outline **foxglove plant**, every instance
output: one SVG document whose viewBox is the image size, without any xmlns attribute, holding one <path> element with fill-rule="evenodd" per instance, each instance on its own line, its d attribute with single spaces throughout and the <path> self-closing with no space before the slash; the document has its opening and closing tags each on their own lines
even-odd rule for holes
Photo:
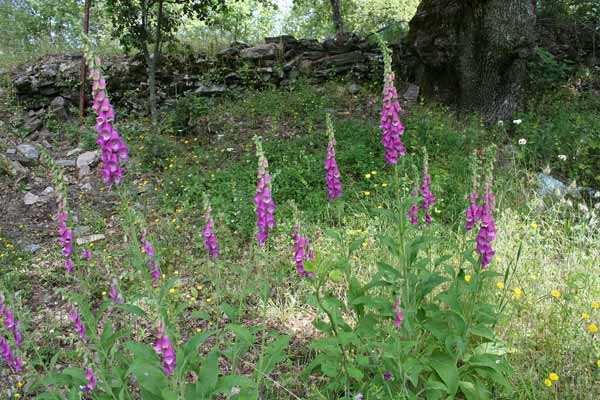
<svg viewBox="0 0 600 400">
<path fill-rule="evenodd" d="M 486 184 L 484 191 L 480 220 L 480 229 L 476 239 L 477 245 L 477 250 L 481 257 L 481 263 L 482 269 L 486 269 L 492 260 L 495 253 L 492 247 L 492 242 L 496 236 L 496 229 L 492 211 L 494 207 L 494 194 L 491 190 L 489 184 Z"/>
<path fill-rule="evenodd" d="M 327 153 L 324 165 L 326 172 L 325 179 L 327 187 L 329 200 L 332 201 L 343 196 L 342 186 L 340 180 L 340 172 L 337 164 L 335 147 L 336 143 L 333 125 L 330 115 L 326 114 L 326 119 L 328 138 Z"/>
<path fill-rule="evenodd" d="M 214 221 L 211 215 L 211 208 L 207 197 L 205 197 L 205 215 L 204 213 L 205 225 L 203 236 L 204 246 L 210 258 L 218 258 L 219 254 L 219 248 L 216 236 L 213 231 L 214 225 Z"/>
<path fill-rule="evenodd" d="M 176 364 L 176 355 L 173 347 L 168 335 L 165 334 L 164 330 L 164 326 L 165 325 L 161 324 L 158 331 L 158 335 L 156 343 L 154 349 L 157 354 L 161 359 L 164 371 L 169 376 L 173 375 Z"/>
<path fill-rule="evenodd" d="M 271 178 L 268 169 L 268 161 L 264 154 L 259 137 L 255 137 L 256 148 L 258 160 L 258 166 L 256 194 L 253 200 L 256 207 L 257 225 L 257 229 L 256 233 L 257 237 L 258 245 L 262 247 L 266 241 L 270 230 L 274 229 L 276 221 L 275 222 L 274 213 L 276 206 L 271 193 Z"/>
<path fill-rule="evenodd" d="M 300 277 L 304 277 L 306 276 L 310 277 L 314 276 L 314 272 L 306 272 L 304 268 L 304 262 L 308 260 L 314 260 L 314 255 L 309 245 L 307 238 L 299 234 L 300 227 L 296 226 L 292 231 L 293 241 L 294 241 L 292 249 L 293 249 L 294 255 L 292 260 L 295 264 Z"/>
<path fill-rule="evenodd" d="M 477 204 L 477 200 L 479 195 L 478 190 L 478 161 L 476 151 L 471 158 L 471 165 L 473 177 L 473 188 L 471 193 L 469 197 L 469 206 L 466 211 L 466 221 L 465 228 L 468 233 L 476 224 L 477 224 L 481 217 L 481 210 Z"/>
<path fill-rule="evenodd" d="M 128 159 L 129 151 L 127 146 L 120 136 L 118 132 L 114 127 L 115 112 L 109 101 L 106 89 L 106 81 L 100 69 L 100 60 L 91 56 L 86 56 L 90 72 L 90 78 L 92 81 L 93 109 L 97 115 L 95 128 L 98 134 L 97 144 L 101 147 L 102 153 L 101 159 L 103 164 L 103 179 L 106 184 L 112 184 L 119 185 L 122 179 L 122 169 L 119 161 Z"/>
<path fill-rule="evenodd" d="M 424 159 L 423 180 L 420 188 L 420 192 L 423 199 L 422 208 L 425 213 L 425 220 L 427 224 L 431 224 L 432 221 L 430 213 L 430 208 L 435 204 L 435 198 L 430 189 L 429 186 L 432 182 L 431 178 L 429 174 L 428 165 L 428 158 L 426 150 L 424 152 Z"/>
<path fill-rule="evenodd" d="M 148 265 L 151 273 L 151 278 L 158 281 L 161 276 L 161 272 L 156 261 L 154 249 L 150 243 L 147 238 L 147 231 L 144 229 L 142 232 L 140 240 L 141 244 L 141 251 L 147 255 L 151 259 Z"/>
<path fill-rule="evenodd" d="M 404 127 L 400 119 L 399 114 L 401 110 L 396 89 L 394 85 L 395 76 L 391 66 L 391 51 L 385 42 L 381 37 L 377 36 L 378 42 L 384 58 L 384 74 L 383 103 L 381 115 L 380 125 L 383 131 L 381 140 L 385 150 L 385 162 L 389 165 L 394 165 L 398 163 L 398 157 L 406 155 L 406 149 L 400 138 L 404 133 Z"/>
</svg>

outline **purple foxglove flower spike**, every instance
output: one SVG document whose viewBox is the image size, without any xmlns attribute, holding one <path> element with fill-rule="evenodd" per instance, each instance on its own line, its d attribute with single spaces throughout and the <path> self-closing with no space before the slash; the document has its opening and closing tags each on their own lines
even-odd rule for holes
<svg viewBox="0 0 600 400">
<path fill-rule="evenodd" d="M 7 330 L 13 334 L 15 345 L 16 347 L 20 347 L 22 343 L 22 335 L 20 329 L 20 323 L 16 320 L 12 311 L 5 305 L 4 301 L 4 297 L 0 294 L 0 321 L 3 321 L 4 325 Z"/>
<path fill-rule="evenodd" d="M 417 194 L 416 189 L 412 192 L 411 196 L 413 197 L 413 202 L 407 214 L 407 218 L 410 220 L 413 225 L 417 225 L 418 223 L 417 217 L 418 215 L 418 211 L 419 209 L 417 203 Z"/>
<path fill-rule="evenodd" d="M 469 197 L 469 206 L 466 212 L 466 231 L 470 231 L 473 227 L 479 221 L 481 217 L 481 210 L 477 204 L 478 193 L 474 190 Z"/>
<path fill-rule="evenodd" d="M 117 279 L 113 279 L 111 284 L 111 288 L 109 292 L 109 296 L 113 301 L 114 304 L 123 304 L 124 302 L 123 296 L 118 290 L 118 283 Z"/>
<path fill-rule="evenodd" d="M 141 242 L 141 251 L 147 255 L 151 259 L 148 266 L 151 272 L 151 278 L 155 280 L 160 280 L 161 274 L 159 267 L 155 258 L 155 254 L 154 249 L 151 244 L 147 239 L 147 231 L 144 229 L 142 232 L 140 240 Z"/>
<path fill-rule="evenodd" d="M 62 254 L 66 259 L 65 268 L 69 274 L 73 272 L 73 262 L 71 258 L 73 250 L 73 231 L 68 228 L 67 221 L 69 215 L 67 209 L 66 199 L 60 192 L 56 196 L 57 205 L 58 209 L 56 219 L 59 224 L 58 232 L 60 236 L 59 241 L 62 246 Z"/>
<path fill-rule="evenodd" d="M 204 246 L 210 258 L 219 258 L 219 248 L 216 236 L 213 231 L 214 225 L 214 221 L 211 215 L 211 208 L 207 198 L 205 198 L 205 213 L 204 217 L 205 221 L 205 226 L 203 234 Z"/>
<path fill-rule="evenodd" d="M 0 334 L 0 356 L 8 366 L 15 370 L 16 372 L 20 372 L 22 368 L 22 361 L 20 357 L 14 355 L 13 351 L 10 345 L 6 339 Z"/>
<path fill-rule="evenodd" d="M 274 215 L 276 206 L 271 193 L 271 178 L 268 169 L 268 161 L 264 154 L 259 137 L 255 137 L 258 160 L 258 166 L 256 194 L 253 200 L 255 204 L 255 210 L 257 218 L 257 229 L 256 233 L 257 237 L 258 245 L 262 247 L 266 241 L 269 233 L 274 228 L 276 223 Z"/>
<path fill-rule="evenodd" d="M 484 190 L 483 201 L 481 209 L 480 228 L 476 241 L 477 245 L 476 247 L 481 257 L 481 263 L 482 269 L 486 269 L 489 264 L 492 260 L 495 253 L 492 247 L 492 242 L 496 236 L 496 229 L 492 211 L 494 207 L 494 194 L 487 184 Z"/>
<path fill-rule="evenodd" d="M 327 113 L 326 118 L 327 130 L 329 139 L 327 147 L 327 153 L 324 165 L 326 172 L 325 178 L 327 187 L 329 200 L 332 201 L 343 196 L 342 185 L 340 179 L 340 172 L 337 164 L 335 147 L 336 143 L 333 125 L 330 115 Z"/>
<path fill-rule="evenodd" d="M 97 58 L 87 57 L 90 71 L 90 77 L 93 81 L 92 86 L 93 103 L 92 108 L 96 113 L 97 117 L 95 127 L 98 134 L 98 138 L 96 142 L 101 148 L 102 152 L 103 173 L 103 179 L 106 184 L 112 184 L 119 185 L 122 179 L 122 169 L 118 159 L 124 160 L 128 158 L 129 151 L 125 143 L 121 138 L 118 132 L 113 126 L 115 115 L 114 109 L 111 105 L 106 92 L 106 82 L 100 70 L 100 60 Z"/>
<path fill-rule="evenodd" d="M 176 364 L 176 355 L 169 337 L 165 334 L 164 330 L 164 326 L 161 324 L 159 328 L 158 335 L 156 343 L 154 347 L 156 353 L 161 359 L 164 371 L 169 376 L 173 375 Z"/>
<path fill-rule="evenodd" d="M 430 209 L 434 204 L 436 199 L 430 190 L 429 186 L 432 181 L 428 169 L 428 160 L 427 153 L 425 150 L 424 160 L 423 181 L 421 185 L 420 192 L 422 196 L 423 200 L 422 207 L 425 213 L 425 219 L 427 224 L 431 224 L 432 221 L 430 213 Z"/>
<path fill-rule="evenodd" d="M 74 308 L 71 308 L 70 317 L 71 321 L 74 323 L 76 331 L 77 331 L 81 339 L 85 339 L 86 337 L 86 331 L 82 321 L 79 316 L 77 312 Z"/>
<path fill-rule="evenodd" d="M 310 248 L 308 240 L 303 236 L 299 235 L 299 229 L 300 229 L 297 225 L 292 231 L 293 240 L 294 240 L 293 248 L 294 256 L 292 260 L 295 264 L 300 277 L 304 277 L 306 276 L 310 277 L 314 276 L 314 272 L 306 272 L 304 268 L 304 262 L 307 260 L 314 260 L 314 255 Z"/>
<path fill-rule="evenodd" d="M 377 36 L 377 39 L 384 58 L 384 74 L 383 103 L 381 113 L 380 125 L 382 129 L 382 141 L 385 151 L 385 162 L 389 165 L 394 165 L 398 163 L 398 157 L 406 155 L 406 149 L 400 138 L 404 133 L 404 127 L 399 116 L 401 109 L 396 90 L 394 84 L 395 76 L 392 69 L 391 50 L 387 44 L 381 37 Z"/>
<path fill-rule="evenodd" d="M 404 314 L 400 307 L 400 297 L 398 297 L 395 304 L 393 309 L 396 314 L 394 322 L 394 326 L 398 329 L 400 329 L 404 318 Z"/>
<path fill-rule="evenodd" d="M 91 368 L 87 367 L 86 370 L 85 377 L 88 383 L 81 389 L 83 389 L 90 393 L 93 391 L 97 384 L 97 379 L 93 372 Z"/>
</svg>

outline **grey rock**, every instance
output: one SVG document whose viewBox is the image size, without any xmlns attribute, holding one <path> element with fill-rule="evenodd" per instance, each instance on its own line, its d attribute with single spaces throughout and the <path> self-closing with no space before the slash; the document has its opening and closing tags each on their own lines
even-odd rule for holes
<svg viewBox="0 0 600 400">
<path fill-rule="evenodd" d="M 353 83 L 349 86 L 348 90 L 350 94 L 356 94 L 361 90 L 361 86 L 360 85 L 356 83 Z"/>
<path fill-rule="evenodd" d="M 83 150 L 80 148 L 76 148 L 67 152 L 66 156 L 69 157 L 70 157 L 77 154 L 81 153 Z"/>
<path fill-rule="evenodd" d="M 27 205 L 32 205 L 37 203 L 41 201 L 41 198 L 38 196 L 30 192 L 27 192 L 24 197 L 24 204 Z"/>
<path fill-rule="evenodd" d="M 240 49 L 238 48 L 231 47 L 222 50 L 216 54 L 217 58 L 221 59 L 234 58 L 240 53 Z"/>
<path fill-rule="evenodd" d="M 21 175 L 25 175 L 28 173 L 28 169 L 22 165 L 19 161 L 14 160 L 10 160 L 10 165 L 15 176 Z"/>
<path fill-rule="evenodd" d="M 46 196 L 50 196 L 53 192 L 54 194 L 54 188 L 51 186 L 49 186 L 44 189 L 44 191 L 39 195 Z"/>
<path fill-rule="evenodd" d="M 74 226 L 73 233 L 77 236 L 81 236 L 86 234 L 89 233 L 90 229 L 90 227 L 86 226 L 76 226 L 75 228 Z"/>
<path fill-rule="evenodd" d="M 247 43 L 242 41 L 236 40 L 230 44 L 230 48 L 231 47 L 239 49 L 243 49 L 251 47 L 251 45 Z"/>
<path fill-rule="evenodd" d="M 10 157 L 16 157 L 17 151 L 17 149 L 15 148 L 9 148 L 6 150 L 6 154 Z"/>
<path fill-rule="evenodd" d="M 58 166 L 65 168 L 71 167 L 75 167 L 76 165 L 76 161 L 71 159 L 58 159 L 60 160 L 55 160 L 55 164 Z"/>
<path fill-rule="evenodd" d="M 204 96 L 208 96 L 225 93 L 226 89 L 227 88 L 223 85 L 219 85 L 211 86 L 200 85 L 193 93 L 198 94 Z"/>
<path fill-rule="evenodd" d="M 35 146 L 30 144 L 21 144 L 17 146 L 17 160 L 27 165 L 35 165 L 39 158 L 39 152 Z"/>
<path fill-rule="evenodd" d="M 92 185 L 88 182 L 89 183 L 82 184 L 80 187 L 80 189 L 86 192 L 91 192 L 93 189 Z"/>
<path fill-rule="evenodd" d="M 75 242 L 79 245 L 81 245 L 94 242 L 105 239 L 105 235 L 103 234 L 95 234 L 89 236 L 77 238 Z"/>
<path fill-rule="evenodd" d="M 272 43 L 265 44 L 259 45 L 247 48 L 240 51 L 240 57 L 244 59 L 256 60 L 265 59 L 273 59 L 278 53 L 282 51 L 282 47 L 280 44 Z"/>
<path fill-rule="evenodd" d="M 61 96 L 56 96 L 50 104 L 49 111 L 52 115 L 54 115 L 57 120 L 62 121 L 67 121 L 70 117 L 67 100 Z"/>
<path fill-rule="evenodd" d="M 408 87 L 404 93 L 403 96 L 406 101 L 410 103 L 415 103 L 417 102 L 420 90 L 420 87 L 414 84 L 409 84 Z"/>
<path fill-rule="evenodd" d="M 82 168 L 87 166 L 88 167 L 93 167 L 100 159 L 100 152 L 97 150 L 93 151 L 91 151 L 85 152 L 79 155 L 76 161 L 76 166 L 81 169 Z"/>
<path fill-rule="evenodd" d="M 24 246 L 24 250 L 32 254 L 36 252 L 40 249 L 40 245 L 34 244 L 29 244 Z"/>
</svg>

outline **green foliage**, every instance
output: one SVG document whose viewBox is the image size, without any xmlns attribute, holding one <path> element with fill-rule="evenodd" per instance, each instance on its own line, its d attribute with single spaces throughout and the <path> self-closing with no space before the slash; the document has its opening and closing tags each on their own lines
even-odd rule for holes
<svg viewBox="0 0 600 400">
<path fill-rule="evenodd" d="M 573 66 L 564 62 L 558 61 L 547 49 L 541 48 L 536 48 L 535 52 L 528 64 L 528 72 L 530 80 L 530 91 L 533 93 L 542 93 L 552 91 L 566 83 L 568 78 L 573 70 Z"/>
</svg>

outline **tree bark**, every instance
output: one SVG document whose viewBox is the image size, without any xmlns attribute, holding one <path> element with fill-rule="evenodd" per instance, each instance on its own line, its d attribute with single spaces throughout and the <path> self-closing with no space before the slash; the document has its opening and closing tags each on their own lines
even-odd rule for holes
<svg viewBox="0 0 600 400">
<path fill-rule="evenodd" d="M 341 11 L 341 0 L 330 0 L 332 9 L 332 17 L 337 37 L 341 36 L 344 32 L 344 26 L 343 19 Z"/>
<path fill-rule="evenodd" d="M 85 114 L 85 102 L 86 80 L 86 65 L 85 54 L 82 57 L 80 68 L 80 78 L 81 82 L 79 98 L 79 111 L 80 121 L 83 126 Z M 85 0 L 84 6 L 83 27 L 83 31 L 86 36 L 89 32 L 89 19 L 91 0 Z"/>
<path fill-rule="evenodd" d="M 477 111 L 487 116 L 489 120 L 504 120 L 509 118 L 522 106 L 522 94 L 527 72 L 527 59 L 532 53 L 534 44 L 535 22 L 534 2 L 530 0 L 422 0 L 415 16 L 410 23 L 405 45 L 410 73 L 408 77 L 419 85 L 423 96 L 456 106 L 463 111 Z"/>
<path fill-rule="evenodd" d="M 150 54 L 147 50 L 148 78 L 149 98 L 152 128 L 154 136 L 158 136 L 158 116 L 157 93 L 156 77 L 157 67 L 160 58 L 161 42 L 161 32 L 163 13 L 163 1 L 161 0 L 158 5 L 156 28 L 153 52 Z"/>
</svg>

